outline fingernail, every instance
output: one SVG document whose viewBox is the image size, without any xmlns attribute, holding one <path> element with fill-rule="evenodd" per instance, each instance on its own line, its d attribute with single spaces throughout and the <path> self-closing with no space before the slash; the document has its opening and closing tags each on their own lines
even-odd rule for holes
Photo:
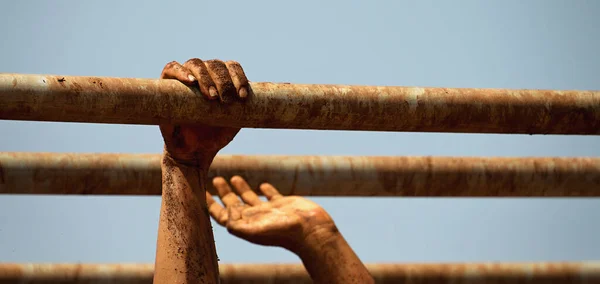
<svg viewBox="0 0 600 284">
<path fill-rule="evenodd" d="M 188 79 L 193 82 L 194 81 L 196 80 L 194 76 L 190 74 L 189 76 L 188 74 Z"/>
<path fill-rule="evenodd" d="M 238 93 L 240 98 L 246 98 L 248 94 L 248 92 L 246 88 L 244 87 L 240 89 Z"/>
<path fill-rule="evenodd" d="M 215 87 L 214 86 L 210 86 L 209 89 L 209 93 L 210 97 L 214 97 L 212 98 L 218 97 L 218 93 Z"/>
</svg>

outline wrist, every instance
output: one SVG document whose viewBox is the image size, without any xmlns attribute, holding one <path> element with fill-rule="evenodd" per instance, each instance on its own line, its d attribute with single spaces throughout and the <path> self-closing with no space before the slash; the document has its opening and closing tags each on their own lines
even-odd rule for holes
<svg viewBox="0 0 600 284">
<path fill-rule="evenodd" d="M 183 166 L 202 169 L 208 171 L 209 168 L 216 154 L 210 153 L 206 153 L 191 155 L 187 155 L 175 154 L 170 152 L 165 148 L 163 155 L 163 164 L 167 164 L 174 165 Z"/>
<path fill-rule="evenodd" d="M 331 245 L 336 243 L 343 238 L 341 234 L 334 223 L 332 222 L 325 224 L 319 225 L 312 227 L 306 231 L 301 241 L 294 248 L 290 249 L 302 259 L 310 259 L 316 254 L 323 253 L 323 249 L 327 247 L 331 247 Z"/>
<path fill-rule="evenodd" d="M 200 165 L 204 163 L 189 164 L 191 163 L 183 163 L 174 159 L 166 153 L 162 156 L 162 163 L 161 167 L 162 175 L 162 198 L 169 197 L 168 199 L 177 199 L 182 198 L 186 200 L 191 200 L 188 194 L 193 193 L 198 201 L 200 201 L 200 207 L 206 207 L 205 182 L 208 175 L 208 167 Z M 166 204 L 166 206 L 183 206 L 183 204 L 179 202 L 171 203 Z M 189 197 L 182 197 L 187 195 Z"/>
</svg>

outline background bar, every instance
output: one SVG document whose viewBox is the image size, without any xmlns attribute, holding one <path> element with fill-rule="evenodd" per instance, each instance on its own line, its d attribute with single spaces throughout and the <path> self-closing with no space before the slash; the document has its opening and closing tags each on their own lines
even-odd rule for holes
<svg viewBox="0 0 600 284">
<path fill-rule="evenodd" d="M 228 179 L 235 175 L 240 175 L 247 179 L 252 188 L 256 190 L 261 182 L 270 182 L 286 195 L 317 196 L 459 196 L 463 197 L 508 196 L 541 196 L 552 197 L 556 196 L 589 197 L 600 196 L 600 158 L 485 158 L 463 157 L 398 157 L 324 156 L 268 156 L 218 155 L 211 166 L 209 178 L 220 175 Z M 91 154 L 0 152 L 0 193 L 17 194 L 71 194 L 124 195 L 161 195 L 160 154 Z"/>
<path fill-rule="evenodd" d="M 475 263 L 453 264 L 366 264 L 377 283 L 409 283 L 413 284 L 428 283 L 451 283 L 455 284 L 466 283 L 491 283 L 600 283 L 600 263 L 596 262 L 564 263 Z M 36 284 L 40 283 L 51 284 L 59 283 L 70 284 L 112 283 L 117 284 L 152 284 L 153 264 L 6 264 L 0 264 L 0 283 L 9 283 Z M 260 283 L 312 283 L 302 264 L 221 264 L 219 269 L 223 284 Z"/>
</svg>

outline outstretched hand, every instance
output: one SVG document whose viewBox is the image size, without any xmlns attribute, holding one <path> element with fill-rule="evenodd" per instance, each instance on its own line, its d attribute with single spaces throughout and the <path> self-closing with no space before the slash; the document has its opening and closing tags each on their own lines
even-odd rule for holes
<svg viewBox="0 0 600 284">
<path fill-rule="evenodd" d="M 266 197 L 268 201 L 261 200 L 242 177 L 235 176 L 230 180 L 236 192 L 234 192 L 224 178 L 220 177 L 213 178 L 213 184 L 216 189 L 224 207 L 215 201 L 207 191 L 206 197 L 210 215 L 221 225 L 226 227 L 230 233 L 253 243 L 261 245 L 277 246 L 292 250 L 296 250 L 303 245 L 304 241 L 313 234 L 318 234 L 320 230 L 330 230 L 335 228 L 334 222 L 324 209 L 315 203 L 304 198 L 296 196 L 282 196 L 276 188 L 270 184 L 264 183 L 259 186 L 260 190 Z"/>
</svg>

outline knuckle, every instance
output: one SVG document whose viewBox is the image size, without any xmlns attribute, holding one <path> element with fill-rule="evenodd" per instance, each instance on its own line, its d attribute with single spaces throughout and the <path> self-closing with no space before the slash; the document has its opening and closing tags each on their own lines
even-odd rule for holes
<svg viewBox="0 0 600 284">
<path fill-rule="evenodd" d="M 242 68 L 241 64 L 236 61 L 228 61 L 226 64 L 229 68 L 236 71 L 237 72 L 243 72 L 243 68 Z"/>
<path fill-rule="evenodd" d="M 170 69 L 175 67 L 179 65 L 180 64 L 176 61 L 172 61 L 170 62 L 169 62 L 165 65 L 165 69 Z"/>
<path fill-rule="evenodd" d="M 196 66 L 200 66 L 204 63 L 203 62 L 201 59 L 197 58 L 191 58 L 193 59 L 188 59 L 184 64 L 184 66 L 189 65 Z"/>
<path fill-rule="evenodd" d="M 245 75 L 241 65 L 237 64 L 227 64 L 227 66 L 230 72 L 235 75 L 237 76 L 241 79 L 245 78 Z"/>
<path fill-rule="evenodd" d="M 224 74 L 228 74 L 228 71 L 226 66 L 222 61 L 218 60 L 210 60 L 205 62 L 208 69 L 214 73 L 220 75 L 218 76 L 222 76 Z"/>
<path fill-rule="evenodd" d="M 225 65 L 225 64 L 222 60 L 216 59 L 210 59 L 212 60 L 207 60 L 206 63 L 209 64 L 214 65 L 212 64 L 217 65 Z"/>
</svg>

